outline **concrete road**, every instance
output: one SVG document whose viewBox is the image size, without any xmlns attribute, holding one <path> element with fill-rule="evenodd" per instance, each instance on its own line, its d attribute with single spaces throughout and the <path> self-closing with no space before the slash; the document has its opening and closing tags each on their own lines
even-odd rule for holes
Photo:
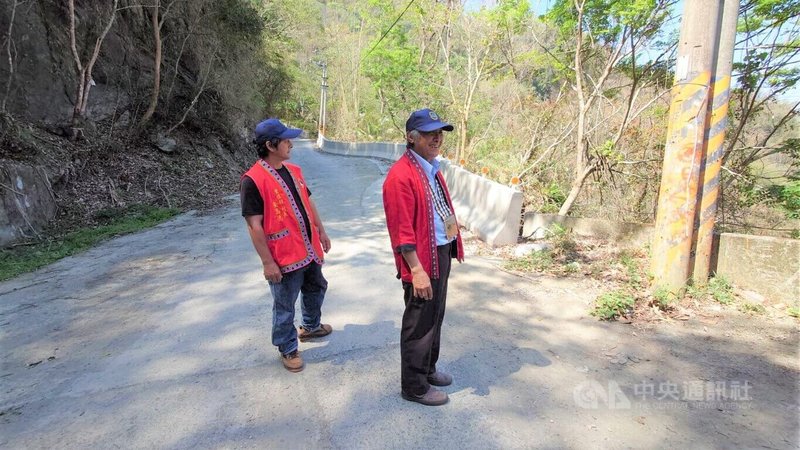
<svg viewBox="0 0 800 450">
<path fill-rule="evenodd" d="M 307 369 L 297 375 L 284 370 L 270 341 L 271 300 L 234 197 L 226 207 L 206 214 L 186 214 L 150 230 L 109 241 L 79 256 L 68 258 L 35 273 L 0 284 L 0 448 L 528 448 L 669 447 L 716 448 L 733 446 L 787 448 L 797 446 L 796 364 L 791 351 L 779 346 L 750 372 L 732 372 L 722 349 L 707 360 L 685 358 L 695 337 L 679 330 L 645 338 L 622 325 L 599 323 L 586 316 L 586 308 L 596 292 L 590 283 L 543 278 L 522 279 L 497 270 L 496 261 L 470 255 L 465 263 L 454 267 L 443 338 L 441 367 L 454 375 L 449 404 L 435 409 L 404 401 L 399 394 L 399 327 L 403 304 L 383 221 L 380 190 L 387 163 L 317 153 L 300 140 L 291 159 L 302 166 L 334 245 L 323 268 L 330 285 L 322 316 L 335 332 L 319 342 L 301 345 Z M 637 383 L 663 384 L 702 380 L 750 381 L 750 401 L 738 399 L 721 410 L 685 409 L 686 401 L 666 402 L 636 388 Z M 783 381 L 773 381 L 775 369 L 791 375 Z"/>
</svg>

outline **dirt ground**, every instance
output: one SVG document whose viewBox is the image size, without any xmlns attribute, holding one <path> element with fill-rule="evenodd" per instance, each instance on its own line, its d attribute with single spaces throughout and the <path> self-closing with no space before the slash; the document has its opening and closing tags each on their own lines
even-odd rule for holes
<svg viewBox="0 0 800 450">
<path fill-rule="evenodd" d="M 589 314 L 597 297 L 610 289 L 633 289 L 641 254 L 592 242 L 561 243 L 549 271 L 518 271 L 507 266 L 518 246 L 493 249 L 466 235 L 467 260 L 452 269 L 440 367 L 457 378 L 446 390 L 452 401 L 442 408 L 423 408 L 400 399 L 397 370 L 399 366 L 398 325 L 403 310 L 380 205 L 381 174 L 373 161 L 321 154 L 300 143 L 293 157 L 304 169 L 334 245 L 325 269 L 330 285 L 325 316 L 336 329 L 329 339 L 302 347 L 307 367 L 300 375 L 285 372 L 269 344 L 270 303 L 234 197 L 224 207 L 199 214 L 182 215 L 156 228 L 113 240 L 37 272 L 0 284 L 0 348 L 4 349 L 0 373 L 0 444 L 15 448 L 159 447 L 182 448 L 270 448 L 274 447 L 363 448 L 798 448 L 799 324 L 765 299 L 765 313 L 746 313 L 707 299 L 688 298 L 671 312 L 656 312 L 645 302 L 622 320 L 602 322 Z M 576 259 L 577 265 L 556 264 L 564 254 Z"/>
<path fill-rule="evenodd" d="M 713 443 L 715 437 L 731 441 L 713 444 L 722 449 L 751 432 L 764 431 L 772 426 L 764 407 L 800 426 L 800 320 L 787 314 L 787 306 L 731 286 L 731 304 L 721 304 L 710 295 L 686 294 L 665 311 L 657 306 L 649 290 L 645 274 L 646 254 L 641 251 L 620 248 L 610 243 L 587 238 L 573 238 L 572 255 L 557 255 L 552 266 L 538 270 L 509 265 L 510 261 L 520 260 L 514 246 L 491 248 L 474 238 L 466 240 L 469 252 L 495 261 L 496 268 L 528 281 L 534 286 L 546 286 L 555 295 L 574 294 L 574 300 L 551 309 L 539 299 L 538 304 L 553 313 L 553 323 L 570 316 L 586 326 L 574 329 L 574 340 L 585 343 L 586 367 L 578 368 L 593 376 L 580 394 L 576 391 L 590 410 L 615 410 L 610 392 L 617 388 L 623 402 L 632 401 L 627 407 L 642 412 L 633 419 L 642 425 L 652 425 L 652 414 L 659 410 L 674 418 L 680 408 L 708 409 L 707 413 L 690 415 Z M 637 290 L 635 309 L 614 321 L 601 321 L 590 315 L 598 295 L 615 290 Z M 787 433 L 776 430 L 773 441 L 757 443 L 743 439 L 736 445 L 744 448 L 796 448 L 800 440 L 800 427 Z M 723 428 L 720 423 L 738 423 L 740 437 Z M 564 264 L 568 261 L 581 261 L 580 270 L 567 270 Z M 593 329 L 600 324 L 612 334 L 598 336 Z M 706 447 L 709 442 L 693 441 L 690 446 Z M 627 266 L 620 262 L 620 255 L 631 257 Z M 535 293 L 521 290 L 520 294 L 536 299 Z M 682 403 L 693 396 L 696 403 Z M 555 359 L 566 355 L 550 352 Z M 597 429 L 593 424 L 587 424 L 587 430 Z M 557 249 L 559 242 L 548 242 Z M 742 308 L 756 304 L 758 308 Z"/>
</svg>

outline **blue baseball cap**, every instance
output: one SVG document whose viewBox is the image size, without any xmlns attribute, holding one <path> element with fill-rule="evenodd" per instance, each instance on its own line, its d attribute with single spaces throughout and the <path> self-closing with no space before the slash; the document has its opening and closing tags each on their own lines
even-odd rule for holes
<svg viewBox="0 0 800 450">
<path fill-rule="evenodd" d="M 274 138 L 283 139 L 292 139 L 298 137 L 304 130 L 291 128 L 287 127 L 276 118 L 271 118 L 263 121 L 258 124 L 255 129 L 255 138 L 257 142 L 266 142 L 266 141 Z"/>
<path fill-rule="evenodd" d="M 427 132 L 442 129 L 446 131 L 453 131 L 455 127 L 445 122 L 441 121 L 438 115 L 433 111 L 427 108 L 424 108 L 413 112 L 406 122 L 406 132 L 417 130 L 423 132 Z"/>
</svg>

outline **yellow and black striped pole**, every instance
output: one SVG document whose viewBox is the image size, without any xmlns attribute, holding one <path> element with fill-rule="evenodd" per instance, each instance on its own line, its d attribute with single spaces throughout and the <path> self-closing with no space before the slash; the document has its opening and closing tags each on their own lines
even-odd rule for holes
<svg viewBox="0 0 800 450">
<path fill-rule="evenodd" d="M 671 101 L 666 145 L 663 165 L 650 267 L 654 280 L 654 285 L 676 292 L 684 287 L 692 274 L 692 249 L 695 237 L 695 218 L 699 202 L 701 169 L 705 145 L 705 132 L 709 119 L 708 114 L 711 91 L 712 70 L 719 36 L 719 16 L 722 0 L 692 0 L 684 3 L 674 82 L 671 93 Z"/>
<path fill-rule="evenodd" d="M 728 110 L 734 47 L 740 0 L 725 0 L 721 14 L 720 36 L 712 82 L 712 97 L 710 122 L 706 132 L 706 150 L 702 168 L 703 178 L 700 209 L 696 215 L 696 243 L 692 282 L 702 284 L 708 280 L 711 271 L 712 249 L 716 216 L 720 190 L 720 174 L 726 130 L 728 123 Z"/>
</svg>

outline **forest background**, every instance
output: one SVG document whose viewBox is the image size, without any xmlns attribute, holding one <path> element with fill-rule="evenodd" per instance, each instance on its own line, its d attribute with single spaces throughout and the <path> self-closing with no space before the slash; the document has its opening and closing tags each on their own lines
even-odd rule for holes
<svg viewBox="0 0 800 450">
<path fill-rule="evenodd" d="M 653 222 L 663 161 L 676 45 L 683 4 L 674 0 L 553 0 L 540 4 L 526 0 L 473 1 L 439 0 L 216 0 L 9 0 L 2 4 L 0 76 L 0 158 L 45 167 L 59 211 L 56 229 L 102 222 L 109 214 L 138 205 L 184 209 L 236 191 L 238 174 L 255 156 L 248 142 L 255 122 L 274 115 L 315 135 L 319 125 L 322 76 L 325 67 L 327 100 L 325 138 L 347 141 L 403 141 L 405 117 L 414 109 L 430 107 L 456 126 L 446 139 L 445 157 L 502 184 L 516 184 L 524 193 L 526 210 L 637 222 Z M 745 0 L 741 3 L 717 230 L 800 237 L 800 137 L 798 80 L 800 76 L 800 0 Z"/>
</svg>

